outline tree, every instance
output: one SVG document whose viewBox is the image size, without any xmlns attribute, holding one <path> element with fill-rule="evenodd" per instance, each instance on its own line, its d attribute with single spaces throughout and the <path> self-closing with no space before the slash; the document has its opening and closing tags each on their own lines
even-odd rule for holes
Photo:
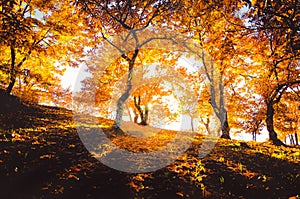
<svg viewBox="0 0 300 199">
<path fill-rule="evenodd" d="M 279 103 L 285 92 L 298 84 L 299 73 L 297 69 L 299 56 L 298 43 L 298 35 L 297 6 L 296 1 L 288 1 L 286 5 L 281 5 L 281 1 L 238 1 L 234 2 L 228 1 L 183 1 L 179 2 L 159 1 L 126 2 L 120 1 L 107 2 L 85 1 L 77 1 L 77 5 L 85 14 L 89 31 L 93 33 L 94 44 L 98 45 L 102 41 L 109 43 L 112 48 L 108 50 L 101 47 L 102 55 L 108 52 L 119 54 L 120 59 L 113 66 L 110 70 L 104 70 L 104 76 L 98 75 L 102 82 L 98 90 L 108 101 L 112 88 L 107 82 L 117 82 L 119 75 L 126 73 L 126 88 L 118 98 L 115 122 L 115 128 L 120 127 L 123 113 L 123 106 L 130 96 L 132 89 L 133 70 L 137 67 L 138 56 L 147 44 L 156 39 L 168 39 L 170 35 L 159 38 L 152 37 L 147 34 L 159 26 L 169 26 L 181 34 L 185 34 L 187 38 L 192 37 L 200 49 L 204 49 L 211 57 L 215 65 L 213 65 L 201 55 L 201 50 L 197 51 L 195 47 L 191 51 L 199 55 L 206 68 L 206 74 L 210 82 L 208 89 L 211 97 L 206 96 L 219 120 L 223 124 L 221 137 L 230 138 L 230 124 L 239 125 L 234 121 L 239 115 L 243 117 L 243 127 L 255 136 L 263 124 L 262 120 L 264 119 L 269 132 L 269 138 L 278 145 L 280 142 L 274 129 L 274 106 Z M 139 117 L 145 119 L 146 110 L 142 110 L 142 102 L 147 103 L 142 95 L 136 95 L 136 98 L 132 100 L 135 110 Z M 103 69 L 111 64 L 99 63 Z M 242 100 L 240 104 L 233 104 L 238 100 Z M 168 20 L 163 17 L 167 15 L 171 16 Z M 251 98 L 252 94 L 256 95 L 255 99 Z M 251 95 L 247 93 L 251 89 Z M 261 109 L 255 112 L 255 108 Z M 117 38 L 113 36 L 121 35 Z M 217 71 L 219 75 L 213 73 Z M 264 111 L 265 116 L 261 116 Z M 193 112 L 190 117 L 194 117 Z M 248 4 L 249 8 L 244 7 Z M 90 81 L 89 86 L 93 85 Z"/>
<path fill-rule="evenodd" d="M 191 98 L 191 93 L 188 93 L 188 83 L 183 81 L 189 81 L 175 68 L 177 58 L 180 53 L 167 52 L 166 50 L 156 49 L 142 49 L 139 54 L 136 61 L 131 80 L 132 86 L 129 97 L 125 105 L 127 111 L 125 111 L 123 116 L 129 116 L 129 119 L 134 122 L 138 123 L 138 118 L 140 119 L 139 123 L 143 123 L 145 126 L 149 124 L 157 127 L 164 126 L 168 123 L 175 120 L 178 116 L 177 112 L 178 108 L 174 105 L 174 101 L 181 104 L 183 91 Z M 114 114 L 115 108 L 115 104 L 114 99 L 118 99 L 121 93 L 126 89 L 127 75 L 122 59 L 122 58 L 117 59 L 103 70 L 99 70 L 97 66 L 101 61 L 107 59 L 99 58 L 97 56 L 90 60 L 94 63 L 89 63 L 89 68 L 88 69 L 91 75 L 84 80 L 83 92 L 90 93 L 94 92 L 96 93 L 95 97 L 90 98 L 96 100 L 96 106 L 101 106 L 100 110 L 106 111 L 108 108 L 110 110 L 107 116 Z M 145 113 L 147 105 L 148 103 L 148 121 Z M 134 117 L 130 115 L 134 113 Z M 90 103 L 93 107 L 93 102 Z"/>
<path fill-rule="evenodd" d="M 149 105 L 148 101 L 145 106 L 145 110 L 143 112 L 140 102 L 141 102 L 140 98 L 140 94 L 137 99 L 134 95 L 134 102 L 135 106 L 138 111 L 139 117 L 140 115 L 141 120 L 140 124 L 143 125 L 147 125 L 148 123 L 149 106 Z M 136 122 L 137 122 L 136 118 L 135 121 Z"/>
<path fill-rule="evenodd" d="M 287 136 L 288 137 L 290 138 L 290 143 L 298 145 L 298 137 L 297 133 L 298 129 L 298 112 L 299 90 L 297 88 L 289 89 L 282 98 L 280 102 L 275 106 L 274 123 L 275 128 L 278 133 L 278 137 L 282 140 L 285 140 Z"/>
<path fill-rule="evenodd" d="M 228 115 L 225 102 L 226 94 L 225 88 L 227 83 L 227 78 L 230 80 L 231 76 L 226 78 L 225 74 L 233 63 L 234 57 L 237 55 L 235 47 L 237 38 L 233 35 L 238 32 L 239 28 L 236 24 L 241 24 L 241 20 L 235 17 L 235 13 L 231 10 L 225 9 L 228 7 L 233 7 L 238 10 L 240 5 L 237 3 L 232 3 L 228 1 L 218 2 L 210 2 L 197 1 L 193 2 L 185 2 L 191 7 L 185 12 L 186 21 L 194 35 L 194 39 L 198 42 L 198 48 L 205 49 L 211 60 L 207 60 L 200 51 L 198 54 L 204 65 L 206 75 L 210 83 L 209 86 L 210 96 L 208 100 L 213 108 L 214 111 L 222 125 L 221 129 L 222 133 L 221 137 L 224 138 L 230 139 L 230 129 L 228 121 Z M 229 22 L 228 18 L 232 19 L 236 23 Z"/>
<path fill-rule="evenodd" d="M 90 16 L 87 19 L 90 23 L 94 25 L 96 19 L 99 22 L 94 26 L 100 29 L 101 39 L 108 42 L 119 52 L 121 57 L 127 62 L 127 81 L 126 83 L 127 87 L 123 94 L 119 98 L 117 102 L 117 112 L 114 125 L 114 129 L 120 129 L 123 112 L 123 106 L 129 95 L 132 85 L 131 80 L 133 71 L 137 57 L 141 48 L 154 39 L 155 38 L 149 38 L 145 40 L 141 40 L 141 33 L 152 24 L 158 25 L 160 23 L 166 22 L 163 17 L 174 11 L 174 3 L 167 1 L 126 1 L 126 2 L 117 0 L 117 1 L 108 2 L 90 1 L 78 1 L 78 5 L 82 7 L 82 10 L 87 12 Z M 109 40 L 109 36 L 122 33 L 122 32 L 126 31 L 119 44 L 114 41 Z M 122 48 L 125 44 L 126 47 L 131 46 L 130 50 Z"/>
<path fill-rule="evenodd" d="M 266 104 L 266 123 L 270 139 L 274 144 L 279 145 L 283 144 L 278 138 L 276 131 L 274 129 L 274 105 L 278 104 L 286 91 L 291 87 L 299 84 L 299 70 L 297 70 L 298 65 L 299 53 L 298 45 L 299 41 L 299 19 L 297 18 L 299 10 L 298 1 L 285 1 L 284 3 L 278 0 L 279 1 L 257 1 L 252 5 L 252 9 L 248 12 L 248 16 L 250 19 L 252 27 L 251 31 L 254 31 L 253 37 L 254 37 L 260 42 L 257 49 L 260 54 L 255 58 L 257 62 L 261 63 L 266 70 L 265 75 L 260 74 L 264 78 L 260 78 L 263 82 L 260 88 L 263 92 L 263 96 Z"/>
<path fill-rule="evenodd" d="M 80 20 L 75 16 L 71 16 L 75 9 L 66 1 L 57 2 L 33 0 L 34 1 L 12 0 L 6 0 L 1 2 L 0 11 L 1 20 L 0 23 L 0 41 L 1 51 L 0 55 L 1 75 L 1 87 L 6 89 L 7 94 L 12 94 L 23 96 L 27 94 L 29 99 L 36 95 L 40 95 L 36 98 L 38 102 L 42 98 L 46 99 L 48 98 L 53 100 L 63 94 L 59 77 L 63 74 L 66 66 L 76 66 L 78 59 L 75 57 L 83 53 L 82 36 L 80 28 Z M 14 90 L 16 84 L 18 89 Z"/>
</svg>

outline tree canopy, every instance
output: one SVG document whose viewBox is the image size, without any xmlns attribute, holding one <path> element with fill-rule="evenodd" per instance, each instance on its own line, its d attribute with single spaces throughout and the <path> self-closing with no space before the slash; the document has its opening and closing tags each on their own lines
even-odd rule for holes
<svg viewBox="0 0 300 199">
<path fill-rule="evenodd" d="M 9 94 L 16 95 L 28 100 L 34 100 L 38 103 L 52 102 L 63 105 L 71 104 L 70 91 L 62 89 L 61 80 L 66 68 L 86 65 L 90 76 L 83 80 L 82 95 L 78 94 L 75 99 L 80 98 L 82 102 L 94 101 L 103 114 L 108 114 L 112 103 L 116 103 L 115 127 L 121 127 L 122 117 L 127 115 L 135 121 L 139 120 L 142 124 L 149 124 L 149 119 L 163 117 L 176 119 L 176 115 L 189 114 L 193 123 L 195 118 L 204 126 L 208 127 L 211 121 L 207 114 L 215 114 L 221 124 L 222 137 L 229 138 L 232 131 L 239 129 L 256 135 L 261 129 L 266 127 L 269 133 L 269 138 L 276 144 L 280 144 L 283 137 L 295 131 L 298 121 L 289 113 L 298 112 L 299 90 L 299 59 L 300 47 L 299 4 L 298 0 L 280 1 L 203 1 L 158 1 L 154 0 L 136 1 L 104 1 L 82 0 L 63 1 L 19 0 L 3 0 L 0 6 L 0 43 L 1 47 L 0 58 L 0 86 Z M 180 96 L 175 91 L 176 83 L 171 73 L 178 73 L 189 85 L 195 96 Z M 147 73 L 144 69 L 155 64 L 161 67 L 151 78 L 152 83 L 146 84 L 134 82 Z M 176 111 L 171 110 L 166 100 L 167 96 L 183 103 Z M 197 71 L 191 72 L 188 65 L 180 66 L 179 61 L 182 57 L 193 62 Z M 124 89 L 119 91 L 119 97 L 113 96 L 118 83 L 123 78 Z M 149 108 L 149 103 L 160 105 L 161 111 Z M 178 45 L 170 49 L 161 49 L 158 45 L 174 45 Z M 211 60 L 205 60 L 202 55 L 204 51 Z M 133 88 L 133 84 L 141 84 L 139 88 Z M 207 80 L 206 86 L 198 86 Z M 193 45 L 189 47 L 188 40 L 192 41 Z M 158 33 L 158 31 L 163 29 L 168 31 Z M 196 67 L 196 62 L 201 64 Z M 190 97 L 195 98 L 191 102 Z"/>
</svg>

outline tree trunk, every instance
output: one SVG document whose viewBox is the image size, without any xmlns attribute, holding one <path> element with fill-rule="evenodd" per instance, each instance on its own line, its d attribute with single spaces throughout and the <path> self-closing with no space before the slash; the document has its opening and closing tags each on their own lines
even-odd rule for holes
<svg viewBox="0 0 300 199">
<path fill-rule="evenodd" d="M 115 134 L 120 135 L 124 134 L 124 133 L 121 129 L 122 120 L 123 112 L 123 106 L 125 102 L 128 98 L 130 94 L 130 90 L 132 89 L 132 85 L 131 80 L 132 70 L 130 70 L 128 75 L 127 86 L 126 90 L 121 96 L 118 100 L 117 103 L 117 108 L 116 117 L 113 126 L 114 131 L 115 129 Z"/>
<path fill-rule="evenodd" d="M 223 123 L 222 120 L 220 120 L 222 124 L 222 133 L 221 138 L 230 139 L 231 139 L 230 134 L 230 129 L 228 121 L 227 111 L 225 109 L 224 113 L 225 111 L 225 117 Z"/>
<path fill-rule="evenodd" d="M 194 131 L 194 127 L 193 116 L 190 116 L 191 120 L 191 127 L 193 133 Z"/>
<path fill-rule="evenodd" d="M 281 146 L 279 145 L 284 145 L 284 143 L 282 141 L 278 139 L 277 134 L 275 131 L 274 126 L 274 110 L 273 103 L 271 102 L 267 102 L 267 108 L 266 119 L 267 129 L 269 133 L 269 138 L 271 142 L 275 145 Z"/>
<path fill-rule="evenodd" d="M 10 95 L 15 84 L 16 79 L 15 68 L 15 62 L 16 56 L 15 52 L 14 43 L 12 43 L 10 47 L 11 57 L 11 62 L 10 75 L 10 79 L 9 84 L 6 90 L 6 92 L 9 96 Z"/>
<path fill-rule="evenodd" d="M 140 96 L 138 96 L 138 100 L 134 95 L 134 104 L 136 108 L 138 111 L 138 113 L 141 119 L 141 122 L 138 124 L 143 125 L 145 126 L 149 124 L 147 123 L 149 110 L 148 103 L 147 103 L 145 107 L 145 111 L 142 110 Z"/>
<path fill-rule="evenodd" d="M 117 104 L 117 109 L 116 118 L 114 124 L 114 128 L 121 128 L 122 119 L 123 113 L 123 105 L 128 98 L 129 97 L 129 93 L 132 87 L 131 83 L 130 82 L 127 86 L 126 92 L 118 99 Z"/>
<path fill-rule="evenodd" d="M 208 117 L 206 123 L 203 119 L 203 118 L 200 117 L 200 119 L 204 125 L 207 131 L 208 135 L 212 135 L 212 133 L 209 127 L 210 121 L 210 120 Z"/>
<path fill-rule="evenodd" d="M 298 136 L 297 132 L 293 135 L 295 135 L 295 144 L 298 145 L 299 145 L 298 140 Z"/>
<path fill-rule="evenodd" d="M 130 122 L 133 122 L 133 119 L 129 108 L 127 104 L 126 107 L 130 120 Z"/>
<path fill-rule="evenodd" d="M 149 110 L 149 103 L 146 103 L 145 110 L 145 115 L 144 120 L 145 118 L 145 124 L 148 125 L 149 123 L 148 124 Z"/>
<path fill-rule="evenodd" d="M 134 123 L 138 123 L 138 119 L 139 115 L 135 110 L 134 112 Z"/>
<path fill-rule="evenodd" d="M 289 133 L 290 145 L 295 145 L 294 141 L 293 136 L 294 135 L 290 134 Z"/>
<path fill-rule="evenodd" d="M 126 59 L 129 63 L 128 73 L 126 85 L 127 86 L 126 90 L 117 101 L 117 106 L 116 117 L 113 125 L 113 129 L 114 129 L 116 134 L 121 135 L 125 133 L 121 130 L 122 119 L 123 113 L 123 106 L 125 102 L 128 98 L 130 96 L 130 92 L 132 88 L 132 74 L 136 58 L 138 54 L 139 50 L 137 49 L 136 49 L 131 59 L 125 56 L 127 55 L 122 54 L 122 57 Z"/>
<path fill-rule="evenodd" d="M 287 143 L 287 135 L 285 135 L 284 142 L 286 145 Z"/>
<path fill-rule="evenodd" d="M 255 130 L 253 133 L 252 131 L 252 136 L 253 136 L 252 138 L 255 142 L 256 140 L 256 136 L 257 134 Z"/>
<path fill-rule="evenodd" d="M 12 77 L 11 75 L 9 85 L 7 88 L 6 92 L 9 96 L 10 95 L 15 84 L 15 77 Z"/>
<path fill-rule="evenodd" d="M 9 84 L 6 90 L 6 92 L 9 96 L 10 95 L 12 91 L 16 81 L 16 70 L 18 70 L 23 64 L 26 60 L 28 55 L 29 56 L 31 54 L 31 50 L 29 50 L 29 51 L 17 65 L 16 64 L 16 56 L 15 41 L 13 41 L 10 46 L 11 60 L 10 77 Z"/>
</svg>

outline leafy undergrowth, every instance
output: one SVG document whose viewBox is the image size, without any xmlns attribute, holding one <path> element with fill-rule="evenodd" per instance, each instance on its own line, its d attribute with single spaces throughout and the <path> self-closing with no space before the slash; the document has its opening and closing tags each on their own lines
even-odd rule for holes
<svg viewBox="0 0 300 199">
<path fill-rule="evenodd" d="M 282 198 L 295 197 L 300 194 L 300 149 L 289 147 L 277 147 L 267 143 L 244 142 L 219 139 L 210 152 L 203 158 L 198 157 L 204 148 L 204 144 L 214 144 L 215 138 L 205 138 L 200 135 L 195 136 L 190 147 L 170 165 L 156 171 L 140 174 L 126 173 L 112 169 L 102 164 L 89 153 L 81 142 L 74 124 L 72 112 L 64 109 L 41 106 L 29 107 L 21 107 L 17 110 L 0 113 L 0 122 L 1 126 L 0 137 L 0 198 L 128 198 L 255 198 Z M 166 143 L 174 138 L 174 131 L 159 131 L 157 135 L 147 138 L 135 138 L 131 136 L 113 137 L 112 141 L 119 147 L 141 153 L 146 153 L 164 147 Z M 107 120 L 99 119 L 99 126 L 109 128 L 113 122 Z M 181 139 L 192 139 L 187 136 Z"/>
</svg>

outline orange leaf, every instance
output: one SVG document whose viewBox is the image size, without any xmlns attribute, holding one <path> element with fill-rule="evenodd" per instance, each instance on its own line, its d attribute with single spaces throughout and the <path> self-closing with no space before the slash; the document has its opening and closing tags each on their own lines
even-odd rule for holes
<svg viewBox="0 0 300 199">
<path fill-rule="evenodd" d="M 182 197 L 184 196 L 184 194 L 180 192 L 177 192 L 176 194 Z"/>
<path fill-rule="evenodd" d="M 80 172 L 82 170 L 80 168 L 74 167 L 71 169 L 75 172 Z"/>
</svg>

